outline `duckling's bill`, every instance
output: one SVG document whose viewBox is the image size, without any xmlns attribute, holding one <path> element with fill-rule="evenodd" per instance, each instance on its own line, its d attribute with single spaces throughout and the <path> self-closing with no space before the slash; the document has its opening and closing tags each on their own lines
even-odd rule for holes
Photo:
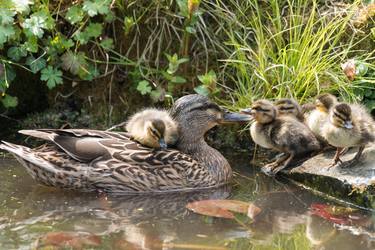
<svg viewBox="0 0 375 250">
<path fill-rule="evenodd" d="M 165 138 L 160 138 L 159 141 L 158 140 L 161 149 L 166 149 L 167 148 L 167 144 L 164 139 Z"/>
</svg>

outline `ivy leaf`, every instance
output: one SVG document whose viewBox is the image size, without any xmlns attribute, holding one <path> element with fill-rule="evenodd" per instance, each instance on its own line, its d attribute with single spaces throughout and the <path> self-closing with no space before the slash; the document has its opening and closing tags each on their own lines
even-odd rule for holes
<svg viewBox="0 0 375 250">
<path fill-rule="evenodd" d="M 26 60 L 26 64 L 30 67 L 31 71 L 35 74 L 36 73 L 42 69 L 46 67 L 46 60 L 44 58 L 40 57 L 36 59 L 32 56 L 29 56 Z"/>
<path fill-rule="evenodd" d="M 111 0 L 85 0 L 83 4 L 83 10 L 87 12 L 90 17 L 92 17 L 98 14 L 100 14 L 104 15 L 109 13 L 110 9 L 109 7 L 110 7 Z"/>
<path fill-rule="evenodd" d="M 143 95 L 145 95 L 151 92 L 152 90 L 152 89 L 148 81 L 144 80 L 139 82 L 136 89 Z"/>
<path fill-rule="evenodd" d="M 103 27 L 102 24 L 96 23 L 90 23 L 85 29 L 83 32 L 77 32 L 75 35 L 75 39 L 78 41 L 82 44 L 87 44 L 88 41 L 92 38 L 96 38 L 100 36 L 102 32 Z"/>
<path fill-rule="evenodd" d="M 98 23 L 91 23 L 86 27 L 85 32 L 86 32 L 88 37 L 92 38 L 96 38 L 100 36 L 102 33 L 103 28 L 102 24 Z"/>
<path fill-rule="evenodd" d="M 4 43 L 8 41 L 10 37 L 14 36 L 15 35 L 15 31 L 13 27 L 11 26 L 5 25 L 7 26 L 0 26 L 0 47 L 2 47 Z"/>
<path fill-rule="evenodd" d="M 61 84 L 63 83 L 62 74 L 62 72 L 61 71 L 57 69 L 52 67 L 53 66 L 48 66 L 48 67 L 43 69 L 41 72 L 41 77 L 40 79 L 44 81 L 47 81 L 47 85 L 49 89 L 51 89 L 55 87 L 56 85 Z"/>
<path fill-rule="evenodd" d="M 23 24 L 23 28 L 28 32 L 40 38 L 43 36 L 44 32 L 44 30 L 42 29 L 46 28 L 46 21 L 44 17 L 42 16 L 34 15 L 29 18 L 25 20 Z"/>
<path fill-rule="evenodd" d="M 27 40 L 24 44 L 25 49 L 30 52 L 34 53 L 38 52 L 38 38 L 35 36 L 29 36 Z"/>
<path fill-rule="evenodd" d="M 20 46 L 15 46 L 10 48 L 9 48 L 7 52 L 7 56 L 12 59 L 12 60 L 17 62 L 18 61 L 23 57 L 27 56 L 27 52 L 26 49 Z"/>
<path fill-rule="evenodd" d="M 69 23 L 74 25 L 75 24 L 81 22 L 84 16 L 84 11 L 83 13 L 82 7 L 78 6 L 72 6 L 68 11 L 65 16 L 65 17 Z"/>
<path fill-rule="evenodd" d="M 15 12 L 9 9 L 1 8 L 0 11 L 0 24 L 4 25 L 11 24 L 13 23 L 14 19 Z"/>
<path fill-rule="evenodd" d="M 7 94 L 3 97 L 2 97 L 1 101 L 5 108 L 17 107 L 16 106 L 18 105 L 18 101 L 17 97 L 15 97 L 11 96 Z"/>
<path fill-rule="evenodd" d="M 107 39 L 103 39 L 100 43 L 100 44 L 104 49 L 109 50 L 114 48 L 113 39 L 111 38 L 105 38 Z"/>
<path fill-rule="evenodd" d="M 70 71 L 72 74 L 77 75 L 81 67 L 83 67 L 87 64 L 86 61 L 84 52 L 74 53 L 72 51 L 68 50 L 61 58 L 62 62 L 62 68 L 67 71 Z"/>
<path fill-rule="evenodd" d="M 34 4 L 33 3 L 33 0 L 12 0 L 14 7 L 15 10 L 20 13 L 27 12 L 27 14 L 30 10 L 29 4 L 30 5 Z"/>
</svg>

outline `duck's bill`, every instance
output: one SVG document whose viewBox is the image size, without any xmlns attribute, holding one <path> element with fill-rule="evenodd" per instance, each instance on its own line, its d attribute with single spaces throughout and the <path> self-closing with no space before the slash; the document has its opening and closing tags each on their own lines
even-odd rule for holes
<svg viewBox="0 0 375 250">
<path fill-rule="evenodd" d="M 244 122 L 248 122 L 253 120 L 253 118 L 251 115 L 247 114 L 242 114 L 238 113 L 226 112 L 223 117 L 219 122 L 220 124 L 231 123 Z"/>
<path fill-rule="evenodd" d="M 250 115 L 252 114 L 252 109 L 250 108 L 244 108 L 246 109 L 242 109 L 241 108 L 240 113 Z"/>
</svg>

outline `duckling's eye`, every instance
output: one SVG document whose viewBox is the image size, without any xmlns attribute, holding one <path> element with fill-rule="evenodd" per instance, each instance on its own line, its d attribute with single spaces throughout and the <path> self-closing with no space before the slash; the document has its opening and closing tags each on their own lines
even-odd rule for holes
<svg viewBox="0 0 375 250">
<path fill-rule="evenodd" d="M 162 137 L 160 135 L 160 134 L 156 129 L 152 128 L 150 130 L 153 135 L 158 138 Z"/>
</svg>

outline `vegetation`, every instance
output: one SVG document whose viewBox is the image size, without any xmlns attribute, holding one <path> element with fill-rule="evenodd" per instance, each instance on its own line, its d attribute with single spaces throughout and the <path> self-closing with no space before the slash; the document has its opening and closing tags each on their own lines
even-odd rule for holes
<svg viewBox="0 0 375 250">
<path fill-rule="evenodd" d="M 348 98 L 367 101 L 371 109 L 375 102 L 371 91 L 374 80 L 373 54 L 374 48 L 374 23 L 371 19 L 374 14 L 373 1 L 342 5 L 340 12 L 322 8 L 317 1 L 288 0 L 284 1 L 273 0 L 268 2 L 231 0 L 225 1 L 180 0 L 174 1 L 134 1 L 86 0 L 74 2 L 68 1 L 23 1 L 1 0 L 0 35 L 0 82 L 1 102 L 5 108 L 17 106 L 16 91 L 8 91 L 20 69 L 38 75 L 50 90 L 64 83 L 73 83 L 72 88 L 86 81 L 108 82 L 107 88 L 111 88 L 114 78 L 120 78 L 119 82 L 127 82 L 127 95 L 135 91 L 144 96 L 149 96 L 155 102 L 167 101 L 191 91 L 206 95 L 218 96 L 222 100 L 230 100 L 229 106 L 236 102 L 238 106 L 245 106 L 252 100 L 264 97 L 271 98 L 291 96 L 304 101 L 322 91 L 331 91 Z M 350 58 L 354 58 L 368 69 L 365 74 L 360 74 L 352 81 L 346 77 L 340 65 Z"/>
</svg>

